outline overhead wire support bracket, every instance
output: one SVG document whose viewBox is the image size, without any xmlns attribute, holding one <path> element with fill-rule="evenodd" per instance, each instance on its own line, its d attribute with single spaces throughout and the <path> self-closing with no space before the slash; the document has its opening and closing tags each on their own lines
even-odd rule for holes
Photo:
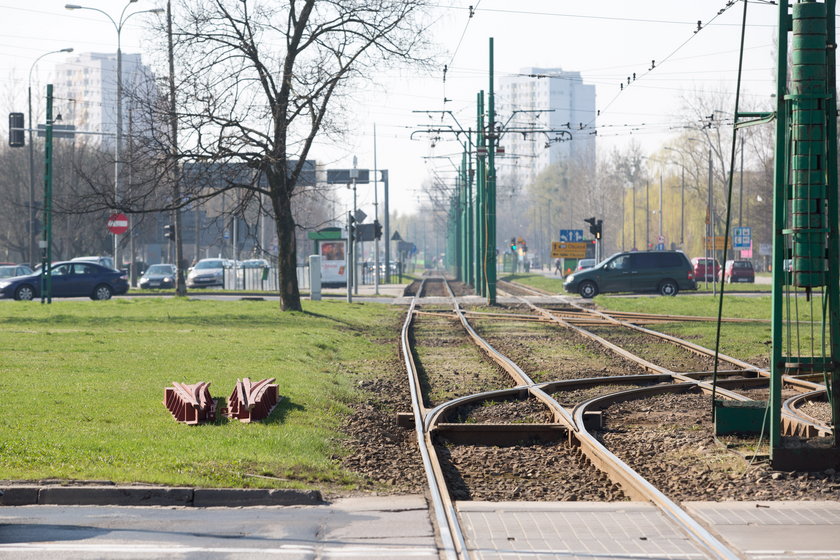
<svg viewBox="0 0 840 560">
<path fill-rule="evenodd" d="M 771 112 L 737 112 L 735 127 L 738 129 L 745 128 L 751 126 L 770 123 L 776 119 L 776 111 Z M 736 120 L 743 118 L 750 119 L 752 120 L 740 121 Z"/>
</svg>

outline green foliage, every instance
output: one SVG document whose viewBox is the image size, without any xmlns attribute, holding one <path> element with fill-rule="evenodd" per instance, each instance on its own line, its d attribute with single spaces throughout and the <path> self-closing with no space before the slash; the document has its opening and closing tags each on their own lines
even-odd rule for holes
<svg viewBox="0 0 840 560">
<path fill-rule="evenodd" d="M 218 487 L 270 486 L 306 487 L 319 480 L 342 485 L 351 480 L 335 460 L 341 453 L 339 428 L 356 396 L 355 381 L 347 372 L 363 368 L 372 371 L 393 352 L 391 344 L 381 344 L 382 338 L 392 339 L 400 323 L 399 310 L 379 305 L 348 305 L 338 302 L 305 302 L 304 312 L 280 312 L 275 302 L 230 302 L 147 298 L 98 302 L 58 301 L 49 306 L 9 301 L 0 316 L 0 351 L 5 358 L 0 388 L 8 405 L 0 408 L 0 479 L 88 479 Z M 177 423 L 163 405 L 163 389 L 174 381 L 189 383 L 209 380 L 213 397 L 228 397 L 237 379 L 245 377 L 253 379 L 276 377 L 283 400 L 266 422 L 248 424 L 222 419 L 213 424 L 192 427 Z M 256 474 L 284 479 L 278 481 L 248 476 Z"/>
</svg>

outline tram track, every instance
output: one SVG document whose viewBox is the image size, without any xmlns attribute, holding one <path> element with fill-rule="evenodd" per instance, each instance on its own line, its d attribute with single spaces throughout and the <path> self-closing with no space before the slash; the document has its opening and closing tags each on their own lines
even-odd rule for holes
<svg viewBox="0 0 840 560">
<path fill-rule="evenodd" d="M 494 432 L 516 437 L 541 441 L 551 438 L 545 433 L 564 434 L 569 444 L 581 451 L 586 463 L 591 463 L 621 488 L 626 497 L 654 502 L 668 518 L 694 539 L 697 546 L 714 558 L 735 558 L 734 554 L 667 497 L 642 478 L 608 450 L 584 428 L 587 418 L 586 409 L 574 409 L 574 415 L 545 390 L 549 385 L 535 383 L 520 367 L 494 348 L 475 331 L 451 291 L 448 291 L 453 310 L 472 339 L 489 357 L 510 374 L 514 387 L 463 396 L 429 409 L 420 401 L 420 375 L 414 360 L 405 359 L 414 388 L 412 399 L 415 404 L 415 427 L 418 431 L 418 441 L 423 441 L 426 448 L 422 455 L 430 457 L 430 470 L 427 478 L 434 481 L 436 501 L 435 511 L 444 513 L 446 530 L 440 536 L 449 535 L 451 545 L 444 547 L 460 558 L 468 558 L 467 553 L 450 492 L 446 490 L 452 482 L 444 474 L 439 458 L 443 455 L 450 464 L 452 454 L 435 446 L 435 441 L 457 434 L 468 441 L 476 437 L 487 438 Z M 533 424 L 520 422 L 501 425 L 454 423 L 444 421 L 456 416 L 458 410 L 475 403 L 520 400 L 524 397 L 538 401 L 549 409 L 553 422 Z M 407 344 L 411 337 L 407 334 L 416 315 L 417 299 L 413 299 L 402 337 L 404 356 L 413 356 L 413 349 Z M 644 383 L 655 383 L 665 378 L 644 376 Z M 588 384 L 598 386 L 603 380 L 588 380 Z M 658 391 L 672 391 L 670 383 Z M 427 280 L 417 293 L 422 295 Z M 697 382 L 680 384 L 689 387 Z"/>
<path fill-rule="evenodd" d="M 578 328 L 583 335 L 597 340 L 612 350 L 633 360 L 637 360 L 634 353 L 627 353 L 618 345 L 605 344 L 605 339 L 599 338 L 597 330 L 586 330 L 585 326 L 598 326 L 606 324 L 625 328 L 650 337 L 654 340 L 662 340 L 709 359 L 714 359 L 715 351 L 665 333 L 649 329 L 635 322 L 639 318 L 645 320 L 652 316 L 646 314 L 603 312 L 570 302 L 570 306 L 578 313 L 597 316 L 603 323 L 588 323 L 583 325 L 553 311 L 522 300 L 526 305 L 537 313 L 570 328 Z M 740 401 L 757 400 L 756 389 L 763 385 L 769 388 L 770 371 L 733 357 L 718 353 L 719 368 L 718 374 L 724 378 L 718 381 L 715 391 L 725 398 Z M 802 399 L 797 399 L 798 395 L 788 395 L 783 407 L 783 427 L 788 435 L 829 436 L 832 432 L 827 421 L 817 419 L 802 412 Z M 816 397 L 821 392 L 825 395 L 825 385 L 812 381 L 805 376 L 785 375 L 782 379 L 783 387 L 800 393 L 805 392 Z M 687 381 L 704 375 L 698 372 L 689 376 L 656 368 L 651 370 L 673 374 Z M 517 285 L 513 288 L 517 293 L 528 292 L 532 295 L 546 295 L 541 291 Z M 686 316 L 659 316 L 661 322 L 676 322 L 688 320 Z M 747 396 L 728 389 L 745 386 L 752 395 Z M 707 392 L 712 390 L 711 383 L 700 384 L 700 388 Z M 730 322 L 743 322 L 743 319 L 729 319 Z M 512 284 L 502 282 L 503 290 Z M 696 318 L 700 320 L 714 320 L 711 318 Z M 712 375 L 710 370 L 705 376 Z M 650 366 L 639 362 L 644 367 Z M 727 366 L 735 369 L 730 371 Z M 794 402 L 800 403 L 797 407 Z"/>
</svg>

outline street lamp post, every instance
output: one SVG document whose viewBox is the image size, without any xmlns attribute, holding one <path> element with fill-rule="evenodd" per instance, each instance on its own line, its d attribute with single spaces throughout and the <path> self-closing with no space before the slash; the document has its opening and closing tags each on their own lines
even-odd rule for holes
<svg viewBox="0 0 840 560">
<path fill-rule="evenodd" d="M 34 128 L 32 112 L 32 75 L 35 67 L 41 59 L 51 54 L 64 53 L 71 53 L 75 50 L 72 48 L 65 48 L 59 50 L 49 51 L 39 56 L 32 64 L 29 71 L 28 84 L 28 125 L 29 147 L 29 211 L 28 260 L 30 265 L 34 266 L 36 262 L 35 239 L 36 234 L 35 219 L 36 215 L 34 205 L 35 197 L 34 174 L 34 156 L 33 137 L 32 133 Z"/>
<path fill-rule="evenodd" d="M 119 205 L 120 191 L 122 134 L 122 67 L 121 44 L 121 31 L 126 21 L 137 14 L 148 13 L 163 13 L 165 9 L 159 8 L 139 11 L 125 14 L 131 4 L 135 3 L 139 0 L 129 0 L 122 10 L 118 21 L 114 20 L 109 14 L 101 9 L 73 4 L 66 4 L 65 8 L 69 10 L 89 10 L 98 12 L 106 16 L 113 25 L 117 34 L 117 50 L 116 54 L 117 70 L 116 115 L 116 130 L 114 176 L 114 201 L 115 207 Z M 114 260 L 116 268 L 120 268 L 119 249 L 119 238 L 115 233 L 114 238 Z M 134 267 L 132 262 L 130 266 Z"/>
</svg>

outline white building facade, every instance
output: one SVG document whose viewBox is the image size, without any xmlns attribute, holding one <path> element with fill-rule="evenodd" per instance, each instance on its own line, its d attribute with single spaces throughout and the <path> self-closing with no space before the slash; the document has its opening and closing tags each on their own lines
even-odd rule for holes
<svg viewBox="0 0 840 560">
<path fill-rule="evenodd" d="M 552 164 L 567 161 L 574 161 L 579 165 L 595 167 L 595 146 L 596 94 L 594 85 L 585 84 L 579 72 L 568 72 L 558 68 L 545 68 L 531 67 L 521 69 L 518 75 L 500 79 L 496 95 L 497 119 L 502 125 L 510 117 L 506 129 L 512 131 L 506 133 L 501 142 L 505 150 L 505 158 L 496 161 L 504 166 L 500 170 L 515 188 L 522 188 L 533 182 L 538 174 Z M 515 131 L 530 129 L 545 130 L 563 130 L 563 133 L 531 133 L 523 134 Z"/>
<path fill-rule="evenodd" d="M 75 125 L 76 129 L 94 134 L 80 136 L 90 144 L 99 145 L 104 149 L 112 149 L 115 144 L 117 91 L 117 53 L 80 53 L 80 54 L 56 66 L 55 78 L 56 90 L 61 92 L 62 100 L 57 100 L 56 105 L 62 115 L 62 123 Z M 150 69 L 142 64 L 141 55 L 122 53 L 123 108 L 123 135 L 128 133 L 129 110 L 136 101 L 143 88 L 153 91 L 153 75 Z"/>
</svg>

